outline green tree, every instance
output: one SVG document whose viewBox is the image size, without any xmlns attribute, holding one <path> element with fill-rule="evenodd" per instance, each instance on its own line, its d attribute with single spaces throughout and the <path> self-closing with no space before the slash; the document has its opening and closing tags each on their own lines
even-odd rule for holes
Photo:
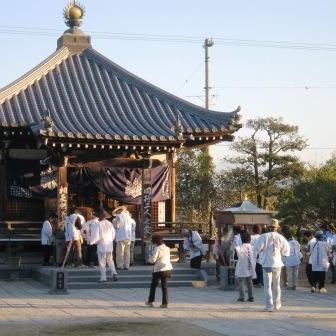
<svg viewBox="0 0 336 336">
<path fill-rule="evenodd" d="M 321 224 L 328 224 L 336 223 L 336 196 L 335 192 L 336 188 L 336 158 L 334 157 L 319 168 L 314 167 L 310 168 L 305 177 L 300 180 L 281 197 L 279 203 L 279 211 L 278 215 L 285 222 L 296 227 L 308 226 L 315 227 Z"/>
<path fill-rule="evenodd" d="M 177 208 L 177 215 L 179 219 L 190 221 L 201 221 L 208 222 L 212 203 L 215 195 L 214 180 L 214 165 L 211 157 L 207 151 L 203 151 L 199 149 L 192 150 L 185 150 L 179 153 L 177 163 L 177 177 L 176 186 Z"/>
<path fill-rule="evenodd" d="M 274 210 L 277 206 L 277 199 L 282 188 L 292 183 L 293 179 L 299 178 L 302 174 L 304 170 L 303 164 L 298 157 L 294 155 L 294 151 L 300 151 L 305 148 L 307 144 L 305 139 L 298 134 L 298 127 L 284 123 L 282 118 L 259 118 L 246 121 L 246 128 L 251 132 L 248 136 L 240 138 L 232 144 L 231 148 L 236 154 L 226 159 L 234 168 L 238 165 L 243 167 L 253 177 L 251 186 L 246 186 L 247 190 L 252 186 L 254 195 L 258 206 Z"/>
</svg>

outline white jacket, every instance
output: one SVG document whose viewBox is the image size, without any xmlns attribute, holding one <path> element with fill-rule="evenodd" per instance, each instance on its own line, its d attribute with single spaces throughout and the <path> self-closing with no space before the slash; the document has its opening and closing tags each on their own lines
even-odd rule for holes
<svg viewBox="0 0 336 336">
<path fill-rule="evenodd" d="M 238 260 L 236 264 L 235 272 L 235 276 L 240 278 L 241 277 L 249 277 L 256 278 L 256 274 L 255 270 L 256 262 L 255 254 L 253 250 L 253 248 L 251 244 L 244 244 L 240 246 L 238 246 L 235 248 L 238 258 Z"/>
<path fill-rule="evenodd" d="M 149 256 L 149 262 L 151 263 L 155 263 L 153 272 L 159 272 L 163 271 L 172 270 L 173 268 L 170 259 L 170 249 L 164 244 L 162 244 L 158 246 L 155 246 L 153 254 L 150 258 Z"/>
<path fill-rule="evenodd" d="M 185 237 L 183 245 L 184 250 L 189 250 L 190 252 L 190 258 L 192 259 L 196 257 L 202 255 L 200 254 L 204 255 L 205 253 L 203 246 L 202 238 L 201 237 L 197 231 L 191 231 L 191 235 L 190 233 L 188 237 Z"/>
<path fill-rule="evenodd" d="M 86 239 L 87 244 L 92 245 L 91 242 L 92 238 L 94 235 L 97 228 L 99 222 L 96 218 L 86 222 L 85 223 L 83 226 L 81 231 L 82 237 Z"/>
<path fill-rule="evenodd" d="M 252 246 L 253 247 L 255 243 L 260 236 L 260 234 L 254 234 L 252 235 L 251 236 L 251 241 L 250 243 Z M 255 253 L 255 252 L 254 250 L 255 255 L 256 259 L 256 262 L 259 263 L 259 255 Z"/>
<path fill-rule="evenodd" d="M 43 226 L 41 232 L 41 244 L 44 245 L 51 245 L 52 243 L 52 236 L 53 232 L 52 231 L 52 227 L 51 223 L 47 220 L 45 222 L 44 220 Z"/>
<path fill-rule="evenodd" d="M 130 218 L 131 222 L 131 241 L 134 242 L 135 242 L 136 238 L 136 223 L 134 219 Z"/>
<path fill-rule="evenodd" d="M 334 265 L 336 265 L 336 234 L 334 234 L 331 238 L 330 243 L 331 241 L 332 249 L 332 260 Z"/>
<path fill-rule="evenodd" d="M 310 248 L 311 246 L 311 258 L 312 270 L 315 271 L 322 271 L 326 272 L 328 269 L 330 264 L 329 263 L 329 257 L 331 250 L 331 245 L 329 242 L 323 241 L 316 241 L 312 243 L 311 242 Z"/>
<path fill-rule="evenodd" d="M 301 260 L 303 256 L 301 252 L 301 247 L 298 241 L 294 239 L 290 239 L 288 242 L 290 247 L 290 251 L 289 256 L 285 256 L 283 257 L 283 261 L 284 265 L 289 267 L 301 265 Z"/>
<path fill-rule="evenodd" d="M 276 232 L 270 232 L 261 235 L 257 240 L 254 245 L 254 251 L 259 254 L 259 263 L 264 267 L 283 267 L 282 256 L 289 256 L 290 250 L 289 245 L 287 241 L 283 236 Z"/>
<path fill-rule="evenodd" d="M 117 241 L 131 240 L 132 234 L 132 221 L 135 221 L 124 211 L 119 214 L 116 217 L 113 221 L 114 226 L 116 231 L 116 241 L 119 242 Z"/>
<path fill-rule="evenodd" d="M 77 214 L 73 214 L 69 216 L 66 216 L 65 221 L 65 237 L 66 241 L 79 240 L 81 239 L 81 234 L 79 230 L 75 227 L 75 223 L 78 216 Z"/>
<path fill-rule="evenodd" d="M 99 221 L 92 233 L 91 240 L 91 244 L 97 244 L 97 253 L 102 253 L 113 252 L 113 242 L 115 238 L 115 231 L 114 227 L 112 223 L 105 219 L 100 221 Z"/>
</svg>

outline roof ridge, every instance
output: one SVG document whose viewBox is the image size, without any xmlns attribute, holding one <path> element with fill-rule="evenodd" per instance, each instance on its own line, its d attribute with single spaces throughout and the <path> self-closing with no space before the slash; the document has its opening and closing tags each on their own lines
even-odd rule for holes
<svg viewBox="0 0 336 336">
<path fill-rule="evenodd" d="M 25 89 L 50 71 L 50 70 L 54 69 L 56 65 L 60 63 L 70 55 L 70 53 L 67 47 L 64 47 L 58 50 L 57 50 L 46 59 L 41 62 L 31 70 L 13 82 L 6 86 L 0 90 L 0 104 L 2 104 L 5 100 L 9 99 L 19 92 Z"/>
</svg>

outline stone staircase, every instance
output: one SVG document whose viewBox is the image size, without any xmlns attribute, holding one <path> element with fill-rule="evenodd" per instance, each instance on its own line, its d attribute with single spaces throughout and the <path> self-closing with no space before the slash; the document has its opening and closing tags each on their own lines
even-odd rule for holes
<svg viewBox="0 0 336 336">
<path fill-rule="evenodd" d="M 128 270 L 118 270 L 118 281 L 112 281 L 112 277 L 108 273 L 108 282 L 104 283 L 98 283 L 100 276 L 98 268 L 92 269 L 68 269 L 68 289 L 91 289 L 98 288 L 96 289 L 105 288 L 149 288 L 151 281 L 152 274 L 151 273 L 152 268 L 147 266 L 136 266 Z M 187 268 L 178 267 L 173 270 L 169 285 L 171 287 L 203 287 L 207 284 L 201 278 L 200 271 Z"/>
</svg>

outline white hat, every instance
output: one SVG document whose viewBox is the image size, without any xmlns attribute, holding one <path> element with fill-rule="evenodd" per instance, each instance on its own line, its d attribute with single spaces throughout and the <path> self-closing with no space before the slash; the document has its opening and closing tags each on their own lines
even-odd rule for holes
<svg viewBox="0 0 336 336">
<path fill-rule="evenodd" d="M 112 216 L 116 216 L 118 211 L 127 211 L 127 210 L 126 206 L 119 206 L 115 208 L 112 212 Z"/>
<path fill-rule="evenodd" d="M 276 228 L 280 228 L 279 221 L 277 219 L 273 218 L 271 222 L 271 225 L 269 226 Z"/>
</svg>

